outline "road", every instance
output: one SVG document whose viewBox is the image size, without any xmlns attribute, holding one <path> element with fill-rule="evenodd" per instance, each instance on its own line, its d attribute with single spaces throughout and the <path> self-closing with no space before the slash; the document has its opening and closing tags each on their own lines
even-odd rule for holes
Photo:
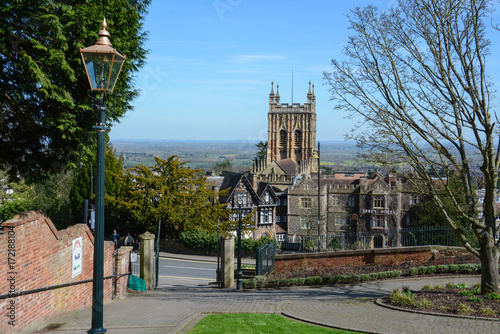
<svg viewBox="0 0 500 334">
<path fill-rule="evenodd" d="M 211 262 L 192 260 L 186 260 L 167 258 L 161 257 L 159 265 L 159 287 L 176 286 L 206 286 L 211 282 L 216 282 L 216 273 L 217 263 Z"/>
</svg>

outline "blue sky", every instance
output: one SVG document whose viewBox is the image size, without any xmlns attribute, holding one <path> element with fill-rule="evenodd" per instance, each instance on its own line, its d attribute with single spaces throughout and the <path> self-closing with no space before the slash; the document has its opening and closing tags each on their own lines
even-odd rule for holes
<svg viewBox="0 0 500 334">
<path fill-rule="evenodd" d="M 146 47 L 150 50 L 146 64 L 136 78 L 136 85 L 141 91 L 141 95 L 134 103 L 135 109 L 127 114 L 120 123 L 114 125 L 110 134 L 112 140 L 127 139 L 152 140 L 234 140 L 255 142 L 267 139 L 268 99 L 272 81 L 279 86 L 282 103 L 291 103 L 292 81 L 292 69 L 294 74 L 293 101 L 297 103 L 305 103 L 309 80 L 315 84 L 317 103 L 317 139 L 321 141 L 341 140 L 353 125 L 353 121 L 344 118 L 345 113 L 333 109 L 333 103 L 329 101 L 330 95 L 322 80 L 323 70 L 330 70 L 331 59 L 342 59 L 342 48 L 350 33 L 346 16 L 353 7 L 373 4 L 383 11 L 395 4 L 395 0 L 368 0 L 364 1 L 334 0 L 289 1 L 275 0 L 154 0 L 145 21 L 145 30 L 150 31 Z"/>
</svg>

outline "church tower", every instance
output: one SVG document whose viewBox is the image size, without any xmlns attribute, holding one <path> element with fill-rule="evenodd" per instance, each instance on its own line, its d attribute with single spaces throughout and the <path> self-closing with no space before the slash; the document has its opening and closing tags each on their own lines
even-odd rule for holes
<svg viewBox="0 0 500 334">
<path fill-rule="evenodd" d="M 314 87 L 309 81 L 309 90 L 307 94 L 307 101 L 305 104 L 295 103 L 280 103 L 279 88 L 278 84 L 274 94 L 274 84 L 272 81 L 272 86 L 269 98 L 268 129 L 267 165 L 274 161 L 278 162 L 282 160 L 289 159 L 293 160 L 298 166 L 302 165 L 305 161 L 309 162 L 312 154 L 316 147 L 316 98 L 314 92 Z"/>
</svg>

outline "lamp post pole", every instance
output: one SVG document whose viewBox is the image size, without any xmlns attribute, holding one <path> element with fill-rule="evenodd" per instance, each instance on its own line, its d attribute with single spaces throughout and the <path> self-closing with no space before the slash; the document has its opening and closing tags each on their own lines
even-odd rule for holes
<svg viewBox="0 0 500 334">
<path fill-rule="evenodd" d="M 238 246 L 237 263 L 237 290 L 241 290 L 242 288 L 242 277 L 241 256 L 242 258 L 241 250 L 242 252 L 241 246 L 241 242 L 242 222 L 242 217 L 241 204 L 239 201 L 238 205 L 239 211 L 239 218 L 238 229 L 237 233 L 238 243 L 237 248 Z"/>
<path fill-rule="evenodd" d="M 320 164 L 320 142 L 318 142 L 318 193 L 318 251 L 321 252 L 321 186 L 320 179 L 321 175 Z"/>
<path fill-rule="evenodd" d="M 89 334 L 104 333 L 107 331 L 103 326 L 103 288 L 104 266 L 104 215 L 105 171 L 105 131 L 107 130 L 105 122 L 105 114 L 106 106 L 102 99 L 98 105 L 99 119 L 98 125 L 94 127 L 98 133 L 97 144 L 98 148 L 97 155 L 97 164 L 96 209 L 97 218 L 96 223 L 94 245 L 94 261 L 93 284 L 92 324 L 92 328 L 88 332 Z"/>
<path fill-rule="evenodd" d="M 109 39 L 110 35 L 106 28 L 107 26 L 105 18 L 102 23 L 102 29 L 98 34 L 99 38 L 95 45 L 80 50 L 81 56 L 92 91 L 96 91 L 102 93 L 100 100 L 88 95 L 97 102 L 98 122 L 94 128 L 98 133 L 97 144 L 97 175 L 96 198 L 96 212 L 97 218 L 94 239 L 93 289 L 92 300 L 92 328 L 86 332 L 90 334 L 104 333 L 107 331 L 103 326 L 104 254 L 104 208 L 105 186 L 105 133 L 108 129 L 106 126 L 106 107 L 104 99 L 106 92 L 112 92 L 126 57 L 121 55 L 113 48 Z"/>
</svg>

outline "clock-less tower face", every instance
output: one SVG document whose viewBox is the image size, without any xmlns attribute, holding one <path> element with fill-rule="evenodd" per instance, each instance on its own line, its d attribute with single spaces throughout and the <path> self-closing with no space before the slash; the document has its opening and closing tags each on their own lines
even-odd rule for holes
<svg viewBox="0 0 500 334">
<path fill-rule="evenodd" d="M 309 91 L 307 94 L 307 102 L 303 104 L 297 103 L 280 103 L 279 86 L 276 87 L 276 95 L 274 92 L 274 85 L 272 85 L 269 102 L 268 125 L 268 137 L 267 164 L 276 161 L 287 159 L 291 159 L 298 164 L 302 161 L 309 160 L 316 145 L 316 101 L 314 93 L 314 85 L 309 84 Z"/>
</svg>

